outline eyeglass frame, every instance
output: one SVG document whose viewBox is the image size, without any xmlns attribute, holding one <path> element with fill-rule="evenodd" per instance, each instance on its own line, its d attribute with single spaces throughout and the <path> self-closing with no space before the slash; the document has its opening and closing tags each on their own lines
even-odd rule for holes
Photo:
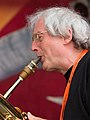
<svg viewBox="0 0 90 120">
<path fill-rule="evenodd" d="M 42 37 L 38 35 L 40 35 L 48 32 L 46 31 L 42 31 L 44 32 L 38 32 L 33 34 L 32 37 L 32 41 L 40 41 L 41 42 L 43 40 L 39 39 Z"/>
</svg>

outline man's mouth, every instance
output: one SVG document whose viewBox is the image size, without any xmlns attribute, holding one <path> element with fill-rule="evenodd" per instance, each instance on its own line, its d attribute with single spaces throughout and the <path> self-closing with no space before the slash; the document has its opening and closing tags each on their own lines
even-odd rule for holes
<svg viewBox="0 0 90 120">
<path fill-rule="evenodd" d="M 45 61 L 45 57 L 43 56 L 41 56 L 41 62 L 43 63 Z"/>
</svg>

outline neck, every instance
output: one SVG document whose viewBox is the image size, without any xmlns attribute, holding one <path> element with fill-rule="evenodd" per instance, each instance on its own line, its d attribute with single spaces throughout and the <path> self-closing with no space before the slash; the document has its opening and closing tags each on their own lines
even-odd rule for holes
<svg viewBox="0 0 90 120">
<path fill-rule="evenodd" d="M 74 49 L 74 50 L 69 51 L 67 55 L 67 57 L 65 61 L 66 61 L 65 70 L 63 70 L 63 74 L 65 74 L 70 67 L 73 66 L 74 63 L 77 58 L 82 51 L 82 49 L 76 50 L 78 49 Z"/>
</svg>

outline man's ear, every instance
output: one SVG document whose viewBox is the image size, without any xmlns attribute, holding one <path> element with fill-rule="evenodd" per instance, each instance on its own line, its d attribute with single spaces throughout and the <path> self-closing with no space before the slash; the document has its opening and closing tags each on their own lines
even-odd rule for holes
<svg viewBox="0 0 90 120">
<path fill-rule="evenodd" d="M 68 37 L 67 35 L 64 39 L 64 44 L 67 44 L 71 42 L 72 40 L 72 29 L 69 28 L 67 32 L 68 32 Z"/>
</svg>

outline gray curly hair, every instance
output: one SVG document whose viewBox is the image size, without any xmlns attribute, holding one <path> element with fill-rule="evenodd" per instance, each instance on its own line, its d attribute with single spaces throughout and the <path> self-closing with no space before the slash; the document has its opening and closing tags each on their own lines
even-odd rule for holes
<svg viewBox="0 0 90 120">
<path fill-rule="evenodd" d="M 34 26 L 38 20 L 42 17 L 43 17 L 46 28 L 46 29 L 51 35 L 55 36 L 59 35 L 57 36 L 62 36 L 67 37 L 68 35 L 67 29 L 68 30 L 70 28 L 72 29 L 73 33 L 72 32 L 73 36 L 72 34 L 73 39 L 72 39 L 75 44 L 75 47 L 85 49 L 90 49 L 90 26 L 88 22 L 86 22 L 88 21 L 73 10 L 65 7 L 51 7 L 53 8 L 49 8 L 44 10 L 40 10 L 35 13 L 34 14 L 27 17 L 27 21 L 28 25 L 33 32 Z"/>
</svg>

